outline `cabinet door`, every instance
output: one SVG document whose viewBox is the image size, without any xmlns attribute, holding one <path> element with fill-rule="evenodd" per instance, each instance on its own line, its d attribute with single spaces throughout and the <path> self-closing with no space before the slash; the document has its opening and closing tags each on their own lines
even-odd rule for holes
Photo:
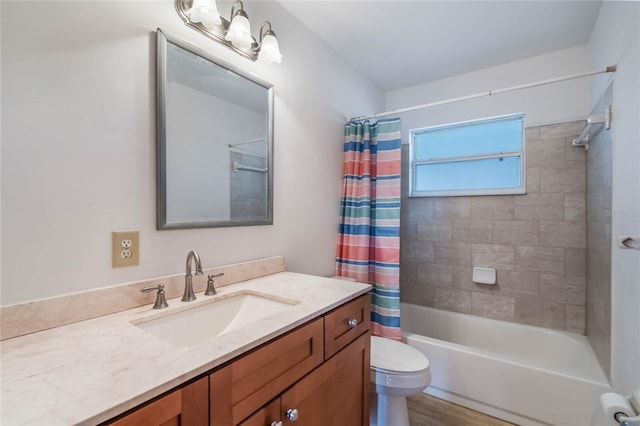
<svg viewBox="0 0 640 426">
<path fill-rule="evenodd" d="M 277 396 L 288 387 L 322 363 L 323 359 L 323 319 L 319 318 L 265 345 L 217 370 L 210 375 L 210 406 L 211 412 L 210 425 L 215 426 L 230 426 L 238 424 Z"/>
<path fill-rule="evenodd" d="M 368 331 L 362 335 L 281 395 L 281 411 L 283 425 L 325 426 L 330 425 L 369 426 L 369 409 L 370 351 L 369 346 L 370 336 Z M 296 409 L 298 419 L 292 420 L 287 418 L 287 411 Z"/>
<path fill-rule="evenodd" d="M 269 426 L 275 423 L 276 424 L 281 421 L 280 413 L 281 409 L 281 405 L 280 398 L 277 398 L 272 401 L 260 409 L 243 422 L 238 425 L 241 426 Z"/>
<path fill-rule="evenodd" d="M 195 426 L 207 426 L 209 419 L 209 388 L 208 377 L 205 377 L 174 391 L 148 404 L 136 409 L 130 413 L 109 424 L 115 426 L 178 426 L 182 425 Z"/>
</svg>

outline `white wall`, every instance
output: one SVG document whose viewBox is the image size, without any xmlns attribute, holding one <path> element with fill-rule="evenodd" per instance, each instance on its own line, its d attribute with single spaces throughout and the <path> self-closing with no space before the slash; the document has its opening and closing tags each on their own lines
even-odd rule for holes
<svg viewBox="0 0 640 426">
<path fill-rule="evenodd" d="M 640 3 L 604 1 L 591 37 L 592 67 L 597 68 L 617 63 L 618 69 L 615 74 L 593 78 L 591 89 L 591 106 L 595 105 L 607 86 L 613 81 L 613 112 L 612 116 L 613 170 L 612 234 L 614 242 L 612 252 L 612 330 L 611 377 L 614 388 L 623 394 L 640 387 L 640 251 L 620 250 L 615 243 L 620 235 L 640 235 L 640 179 L 639 174 L 640 164 Z"/>
<path fill-rule="evenodd" d="M 271 20 L 285 58 L 280 65 L 265 66 L 251 62 L 185 26 L 175 11 L 173 1 L 128 2 L 18 2 L 2 1 L 1 51 L 2 55 L 2 305 L 181 272 L 189 249 L 198 250 L 206 267 L 284 253 L 290 270 L 326 276 L 333 273 L 341 181 L 343 128 L 345 120 L 364 111 L 383 109 L 384 95 L 338 59 L 333 51 L 275 2 L 245 2 L 245 8 L 256 28 L 263 20 Z M 274 226 L 169 231 L 155 231 L 155 31 L 158 27 L 275 84 Z M 112 269 L 110 256 L 111 230 L 139 228 L 141 243 L 140 267 Z"/>
<path fill-rule="evenodd" d="M 409 129 L 521 112 L 525 112 L 525 123 L 527 127 L 586 119 L 589 109 L 589 79 L 578 79 L 571 81 L 517 91 L 414 111 L 401 114 L 404 139 L 407 144 Z M 386 109 L 391 110 L 454 98 L 548 79 L 589 70 L 590 66 L 588 44 L 563 50 L 420 85 L 387 93 L 386 100 Z"/>
</svg>

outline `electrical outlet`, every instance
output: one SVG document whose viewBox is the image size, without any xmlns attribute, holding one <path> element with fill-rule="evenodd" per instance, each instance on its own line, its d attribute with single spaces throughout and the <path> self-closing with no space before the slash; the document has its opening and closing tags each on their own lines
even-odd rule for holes
<svg viewBox="0 0 640 426">
<path fill-rule="evenodd" d="M 112 267 L 115 268 L 135 266 L 139 265 L 139 231 L 135 230 L 131 231 L 112 231 Z"/>
</svg>

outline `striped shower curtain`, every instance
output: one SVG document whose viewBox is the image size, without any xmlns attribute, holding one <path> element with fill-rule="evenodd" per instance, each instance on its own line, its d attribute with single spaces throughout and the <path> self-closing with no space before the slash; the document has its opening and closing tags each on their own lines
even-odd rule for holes
<svg viewBox="0 0 640 426">
<path fill-rule="evenodd" d="M 354 278 L 360 282 L 373 285 L 371 310 L 372 334 L 399 340 L 401 336 L 399 312 L 400 208 L 401 143 L 400 118 L 381 120 L 374 124 L 368 122 L 348 123 L 345 127 L 343 178 L 343 187 L 336 259 L 336 275 Z"/>
</svg>

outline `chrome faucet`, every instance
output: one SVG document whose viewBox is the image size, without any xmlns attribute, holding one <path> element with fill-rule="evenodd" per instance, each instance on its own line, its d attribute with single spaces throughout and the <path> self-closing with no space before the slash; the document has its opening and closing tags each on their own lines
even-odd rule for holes
<svg viewBox="0 0 640 426">
<path fill-rule="evenodd" d="M 195 259 L 195 275 L 199 275 L 203 274 L 200 258 L 197 252 L 192 250 L 188 253 L 186 261 L 185 287 L 183 296 L 181 300 L 184 302 L 188 302 L 196 300 L 196 297 L 193 290 L 192 279 L 192 259 Z"/>
</svg>

